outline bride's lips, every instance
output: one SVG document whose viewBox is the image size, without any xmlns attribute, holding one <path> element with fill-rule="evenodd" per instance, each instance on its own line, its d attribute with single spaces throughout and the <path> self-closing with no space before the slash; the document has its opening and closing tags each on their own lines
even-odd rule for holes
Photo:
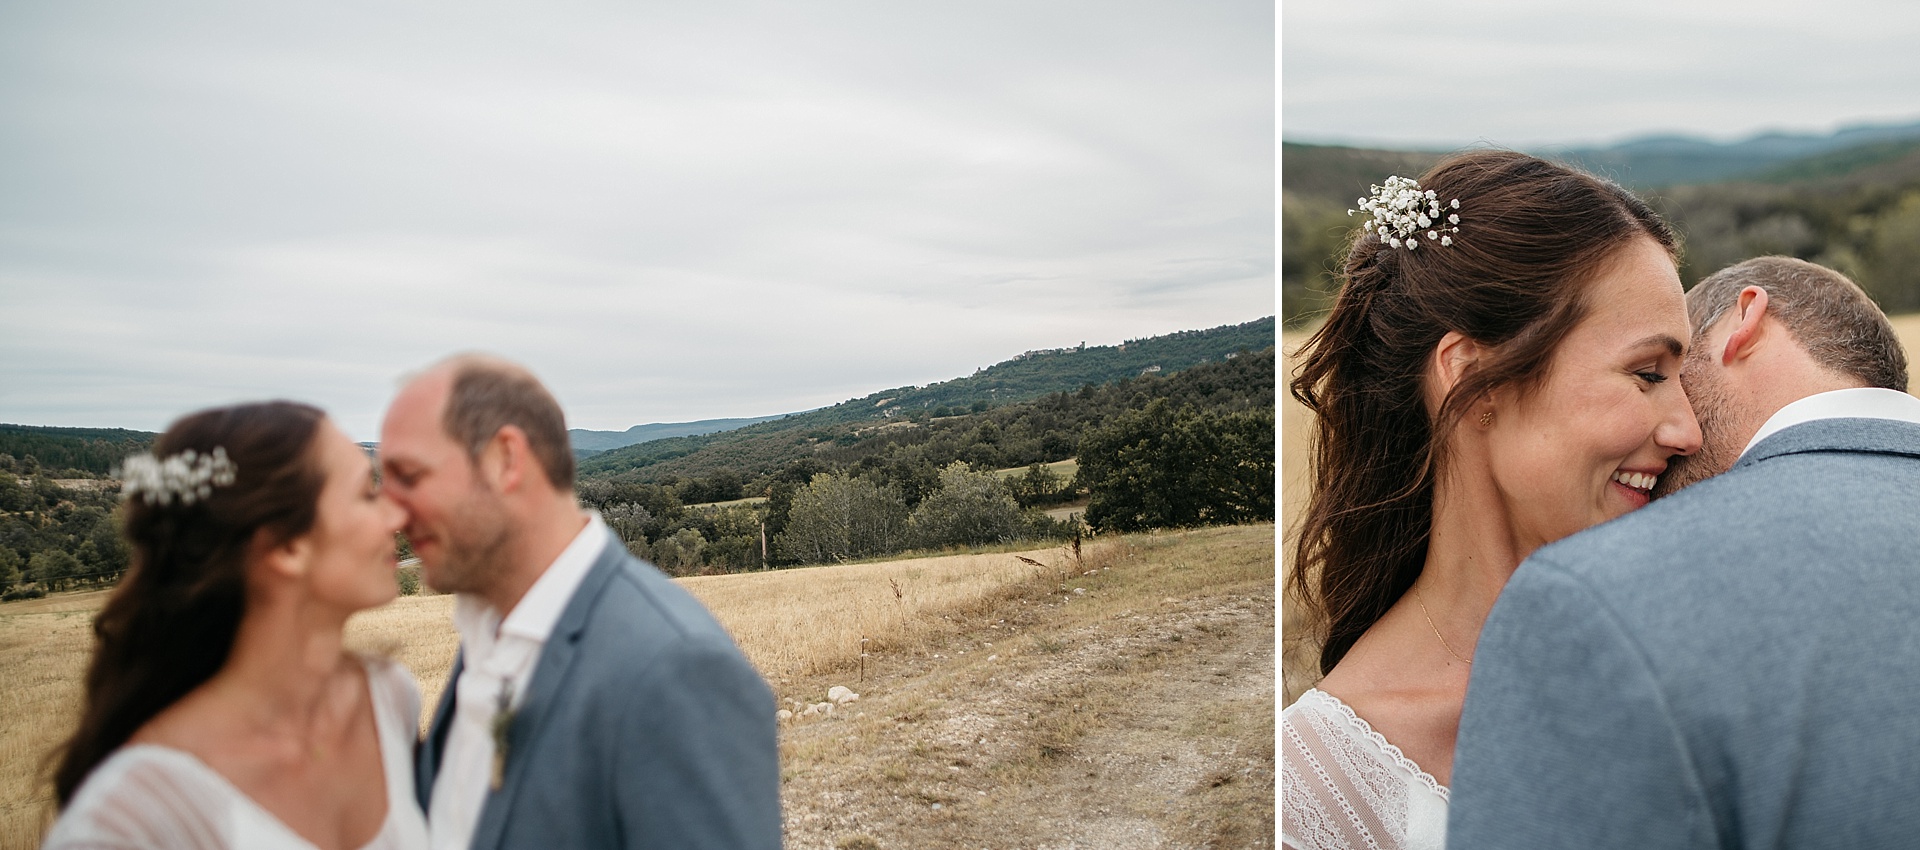
<svg viewBox="0 0 1920 850">
<path fill-rule="evenodd" d="M 1619 492 L 1636 508 L 1645 506 L 1650 500 L 1652 491 L 1658 482 L 1658 476 L 1663 470 L 1646 471 L 1638 470 L 1618 470 L 1610 476 L 1610 485 Z"/>
</svg>

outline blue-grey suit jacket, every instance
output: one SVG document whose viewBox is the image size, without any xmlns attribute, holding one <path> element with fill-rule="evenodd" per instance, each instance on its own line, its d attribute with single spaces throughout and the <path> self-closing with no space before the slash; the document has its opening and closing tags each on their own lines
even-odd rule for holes
<svg viewBox="0 0 1920 850">
<path fill-rule="evenodd" d="M 1478 643 L 1451 776 L 1450 848 L 1653 848 L 1920 847 L 1920 425 L 1880 419 L 1827 419 L 1789 427 L 1755 445 L 1730 471 L 1608 523 L 1540 549 L 1517 570 L 1492 610 Z"/>
<path fill-rule="evenodd" d="M 633 558 L 615 536 L 587 573 L 545 644 L 524 701 L 511 720 L 504 785 L 487 796 L 471 845 L 476 850 L 503 848 L 779 848 L 781 840 L 778 754 L 772 693 L 726 633 L 698 601 L 651 566 Z M 457 661 L 426 738 L 419 749 L 416 792 L 426 809 L 451 718 L 454 692 L 462 665 Z"/>
</svg>

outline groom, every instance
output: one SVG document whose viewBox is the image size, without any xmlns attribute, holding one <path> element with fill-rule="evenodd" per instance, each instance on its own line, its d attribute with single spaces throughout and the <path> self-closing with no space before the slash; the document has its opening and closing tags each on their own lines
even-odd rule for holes
<svg viewBox="0 0 1920 850">
<path fill-rule="evenodd" d="M 1730 469 L 1614 521 L 1537 550 L 1507 583 L 1479 638 L 1454 761 L 1448 845 L 1456 848 L 1907 847 L 1920 840 L 1920 447 L 1920 400 L 1906 394 L 1906 358 L 1886 319 L 1860 289 L 1834 271 L 1793 259 L 1770 257 L 1744 262 L 1707 278 L 1687 296 L 1695 337 L 1682 373 L 1708 445 L 1666 473 L 1663 490 Z"/>
<path fill-rule="evenodd" d="M 384 487 L 409 513 L 406 532 L 433 589 L 458 593 L 454 610 L 461 651 L 419 756 L 417 793 L 429 816 L 435 850 L 514 848 L 778 848 L 782 837 L 773 695 L 723 630 L 699 603 L 653 568 L 633 558 L 597 515 L 581 510 L 573 495 L 574 462 L 560 406 L 532 374 L 513 363 L 467 354 L 437 364 L 405 384 L 386 414 L 379 447 Z"/>
</svg>

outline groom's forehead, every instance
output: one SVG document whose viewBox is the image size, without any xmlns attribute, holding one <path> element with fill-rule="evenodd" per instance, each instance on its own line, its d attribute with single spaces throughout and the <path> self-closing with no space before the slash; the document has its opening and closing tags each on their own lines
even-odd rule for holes
<svg viewBox="0 0 1920 850">
<path fill-rule="evenodd" d="M 446 432 L 443 419 L 448 395 L 448 387 L 445 381 L 435 382 L 432 376 L 426 376 L 405 386 L 389 407 L 384 423 L 383 444 L 389 444 L 396 454 L 411 454 L 439 449 L 441 444 L 453 444 L 453 437 Z"/>
</svg>

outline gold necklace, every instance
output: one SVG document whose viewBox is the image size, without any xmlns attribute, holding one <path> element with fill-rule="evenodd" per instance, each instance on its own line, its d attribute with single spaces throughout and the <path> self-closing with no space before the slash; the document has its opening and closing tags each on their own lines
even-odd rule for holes
<svg viewBox="0 0 1920 850">
<path fill-rule="evenodd" d="M 1470 659 L 1464 658 L 1454 651 L 1437 628 L 1432 619 L 1417 588 L 1413 588 L 1413 593 L 1425 619 L 1442 645 L 1451 656 L 1470 666 L 1474 662 Z"/>
</svg>

